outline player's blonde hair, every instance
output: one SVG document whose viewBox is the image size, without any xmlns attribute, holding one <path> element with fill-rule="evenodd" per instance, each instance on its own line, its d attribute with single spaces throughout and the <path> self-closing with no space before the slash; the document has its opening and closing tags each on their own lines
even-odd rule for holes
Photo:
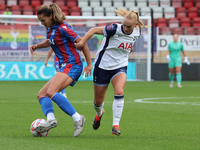
<svg viewBox="0 0 200 150">
<path fill-rule="evenodd" d="M 45 16 L 49 17 L 52 13 L 53 18 L 52 16 L 52 21 L 55 23 L 63 23 L 66 18 L 65 15 L 57 4 L 53 3 L 51 4 L 47 5 L 49 4 L 44 5 L 46 4 L 40 6 L 37 12 L 37 15 L 44 14 L 44 16 Z"/>
<path fill-rule="evenodd" d="M 129 12 L 128 10 L 122 8 L 119 8 L 115 9 L 115 10 L 117 14 L 117 15 L 128 18 L 129 19 L 135 19 L 136 23 L 138 23 L 138 25 L 141 31 L 142 27 L 148 28 L 148 26 L 145 26 L 139 19 L 139 15 L 137 11 L 133 10 Z"/>
</svg>

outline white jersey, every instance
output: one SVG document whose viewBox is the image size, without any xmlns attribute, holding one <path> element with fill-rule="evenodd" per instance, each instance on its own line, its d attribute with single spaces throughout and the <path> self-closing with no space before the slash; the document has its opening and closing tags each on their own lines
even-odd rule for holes
<svg viewBox="0 0 200 150">
<path fill-rule="evenodd" d="M 128 66 L 128 57 L 132 47 L 133 47 L 134 42 L 138 39 L 141 33 L 139 28 L 134 28 L 133 32 L 130 34 L 125 34 L 123 30 L 123 25 L 121 24 L 112 24 L 114 25 L 110 25 L 103 27 L 104 38 L 98 50 L 94 61 L 95 65 L 96 66 L 102 69 L 107 70 L 113 70 L 122 67 Z"/>
</svg>

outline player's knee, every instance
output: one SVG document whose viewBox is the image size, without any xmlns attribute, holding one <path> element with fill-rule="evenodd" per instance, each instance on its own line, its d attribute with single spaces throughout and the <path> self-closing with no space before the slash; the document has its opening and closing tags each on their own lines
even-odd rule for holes
<svg viewBox="0 0 200 150">
<path fill-rule="evenodd" d="M 124 89 L 123 88 L 119 88 L 115 90 L 115 95 L 124 95 Z"/>
<path fill-rule="evenodd" d="M 56 93 L 48 90 L 47 92 L 47 96 L 50 98 Z"/>
</svg>

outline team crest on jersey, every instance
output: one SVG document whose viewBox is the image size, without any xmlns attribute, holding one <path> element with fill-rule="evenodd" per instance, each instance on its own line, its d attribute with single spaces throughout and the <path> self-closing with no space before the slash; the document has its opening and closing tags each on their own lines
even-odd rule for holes
<svg viewBox="0 0 200 150">
<path fill-rule="evenodd" d="M 63 28 L 67 29 L 66 25 L 65 27 L 64 25 Z"/>
<path fill-rule="evenodd" d="M 113 28 L 113 25 L 110 25 L 105 28 L 108 30 L 109 30 Z"/>
<path fill-rule="evenodd" d="M 51 45 L 51 44 L 55 45 L 53 38 L 52 41 L 49 39 L 47 39 L 47 43 Z"/>
</svg>

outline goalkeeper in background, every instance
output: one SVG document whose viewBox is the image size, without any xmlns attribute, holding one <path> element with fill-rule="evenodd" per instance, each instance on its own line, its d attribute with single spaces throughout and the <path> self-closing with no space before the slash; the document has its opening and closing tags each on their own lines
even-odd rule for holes
<svg viewBox="0 0 200 150">
<path fill-rule="evenodd" d="M 174 34 L 173 37 L 173 41 L 168 44 L 167 60 L 168 60 L 169 73 L 170 87 L 173 87 L 174 72 L 176 68 L 176 73 L 177 87 L 181 88 L 182 87 L 181 84 L 182 76 L 181 74 L 182 64 L 181 51 L 184 57 L 184 63 L 188 63 L 186 64 L 190 65 L 190 62 L 189 62 L 187 57 L 186 56 L 183 45 L 179 40 L 178 42 L 179 36 L 176 34 Z"/>
</svg>

